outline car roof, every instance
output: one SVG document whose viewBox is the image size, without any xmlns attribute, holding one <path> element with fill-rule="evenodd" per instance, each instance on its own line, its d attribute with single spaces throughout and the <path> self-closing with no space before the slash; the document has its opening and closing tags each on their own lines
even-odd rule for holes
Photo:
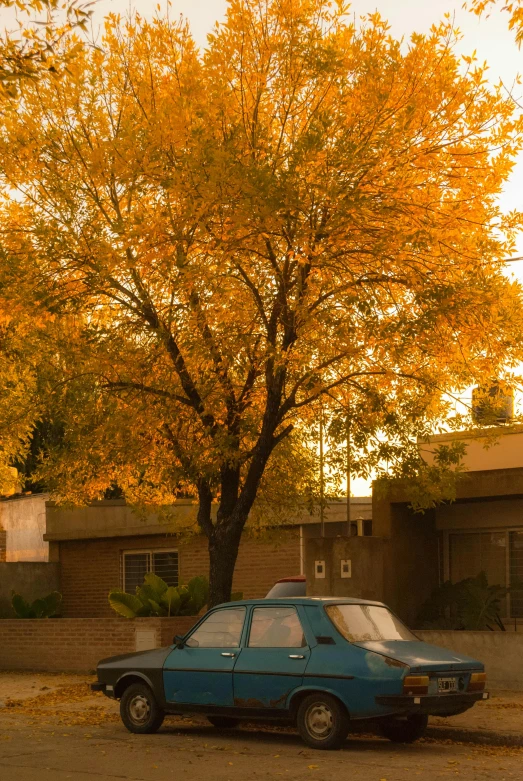
<svg viewBox="0 0 523 781">
<path fill-rule="evenodd" d="M 374 600 L 365 600 L 356 598 L 338 597 L 308 597 L 290 596 L 288 597 L 275 597 L 252 599 L 223 603 L 214 607 L 246 606 L 251 605 L 267 606 L 273 601 L 278 604 L 285 602 L 302 605 L 317 605 L 318 603 L 327 604 L 367 605 L 384 606 L 384 603 Z"/>
</svg>

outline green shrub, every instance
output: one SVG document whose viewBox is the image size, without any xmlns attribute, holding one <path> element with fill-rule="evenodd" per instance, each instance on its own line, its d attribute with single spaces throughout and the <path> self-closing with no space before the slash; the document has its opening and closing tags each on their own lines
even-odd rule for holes
<svg viewBox="0 0 523 781">
<path fill-rule="evenodd" d="M 31 603 L 26 602 L 22 596 L 12 590 L 12 606 L 15 613 L 16 617 L 25 619 L 44 618 L 55 617 L 58 613 L 62 600 L 62 595 L 57 591 L 52 592 L 44 598 L 38 599 Z"/>
<path fill-rule="evenodd" d="M 109 593 L 109 602 L 111 606 L 118 614 L 128 618 L 155 616 L 190 616 L 197 615 L 208 602 L 209 594 L 209 586 L 207 578 L 203 576 L 198 576 L 190 580 L 187 585 L 169 586 L 159 577 L 152 572 L 145 575 L 143 585 L 136 588 L 135 596 L 119 590 L 114 590 Z"/>
<path fill-rule="evenodd" d="M 436 629 L 475 630 L 492 630 L 497 629 L 504 631 L 505 627 L 501 618 L 501 604 L 508 594 L 521 589 L 521 584 L 510 588 L 498 585 L 489 585 L 485 571 L 475 577 L 468 578 L 454 584 L 449 581 L 444 582 L 441 586 L 434 590 L 428 600 L 424 603 L 419 612 L 417 624 L 419 628 Z"/>
</svg>

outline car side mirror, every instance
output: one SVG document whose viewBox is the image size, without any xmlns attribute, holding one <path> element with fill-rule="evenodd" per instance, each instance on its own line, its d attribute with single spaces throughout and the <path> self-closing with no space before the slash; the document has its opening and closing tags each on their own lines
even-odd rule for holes
<svg viewBox="0 0 523 781">
<path fill-rule="evenodd" d="M 183 637 L 178 635 L 175 635 L 173 639 L 173 643 L 176 647 L 180 649 L 184 647 L 185 643 Z"/>
</svg>

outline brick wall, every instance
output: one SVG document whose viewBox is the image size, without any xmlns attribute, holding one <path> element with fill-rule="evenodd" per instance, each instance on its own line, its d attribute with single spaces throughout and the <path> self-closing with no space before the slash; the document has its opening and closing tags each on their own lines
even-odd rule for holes
<svg viewBox="0 0 523 781">
<path fill-rule="evenodd" d="M 123 550 L 142 550 L 164 548 L 175 548 L 179 550 L 180 572 L 180 582 L 186 582 L 193 576 L 208 573 L 209 566 L 206 537 L 196 536 L 181 542 L 172 535 L 152 535 L 60 542 L 59 558 L 61 567 L 61 591 L 63 595 L 63 616 L 68 617 L 109 617 L 115 615 L 108 604 L 107 596 L 110 590 L 121 587 L 121 555 Z M 245 538 L 241 545 L 236 567 L 233 587 L 234 591 L 243 591 L 245 598 L 262 597 L 279 578 L 300 573 L 299 530 L 295 529 L 279 533 L 276 541 L 270 542 Z"/>
<path fill-rule="evenodd" d="M 29 670 L 55 672 L 87 672 L 95 669 L 98 662 L 105 657 L 136 651 L 137 630 L 150 630 L 154 632 L 156 648 L 171 644 L 173 636 L 177 634 L 184 635 L 196 621 L 196 617 L 162 618 L 146 618 L 131 620 L 116 617 L 104 619 L 42 619 L 32 620 L 10 619 L 0 620 L 0 670 Z"/>
</svg>

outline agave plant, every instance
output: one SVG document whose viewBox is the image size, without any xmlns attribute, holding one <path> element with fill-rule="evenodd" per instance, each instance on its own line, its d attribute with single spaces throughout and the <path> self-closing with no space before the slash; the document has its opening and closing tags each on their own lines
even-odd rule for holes
<svg viewBox="0 0 523 781">
<path fill-rule="evenodd" d="M 444 583 L 434 591 L 422 607 L 418 616 L 418 623 L 424 628 L 454 629 L 463 630 L 492 630 L 497 629 L 504 631 L 505 627 L 501 617 L 502 604 L 507 595 L 523 589 L 523 584 L 517 583 L 509 587 L 498 585 L 489 585 L 485 572 L 481 572 L 475 577 L 467 578 L 454 584 L 449 581 Z"/>
<path fill-rule="evenodd" d="M 197 615 L 208 601 L 209 586 L 207 578 L 200 576 L 195 577 L 186 584 L 175 587 L 167 585 L 163 579 L 153 573 L 147 573 L 141 586 L 137 587 L 134 595 L 118 590 L 114 590 L 109 593 L 109 602 L 112 608 L 119 614 L 127 618 L 158 616 Z"/>
<path fill-rule="evenodd" d="M 12 606 L 15 613 L 18 618 L 30 619 L 39 618 L 49 618 L 57 615 L 62 601 L 62 595 L 55 591 L 43 598 L 34 600 L 32 603 L 27 602 L 22 596 L 12 590 Z"/>
</svg>

